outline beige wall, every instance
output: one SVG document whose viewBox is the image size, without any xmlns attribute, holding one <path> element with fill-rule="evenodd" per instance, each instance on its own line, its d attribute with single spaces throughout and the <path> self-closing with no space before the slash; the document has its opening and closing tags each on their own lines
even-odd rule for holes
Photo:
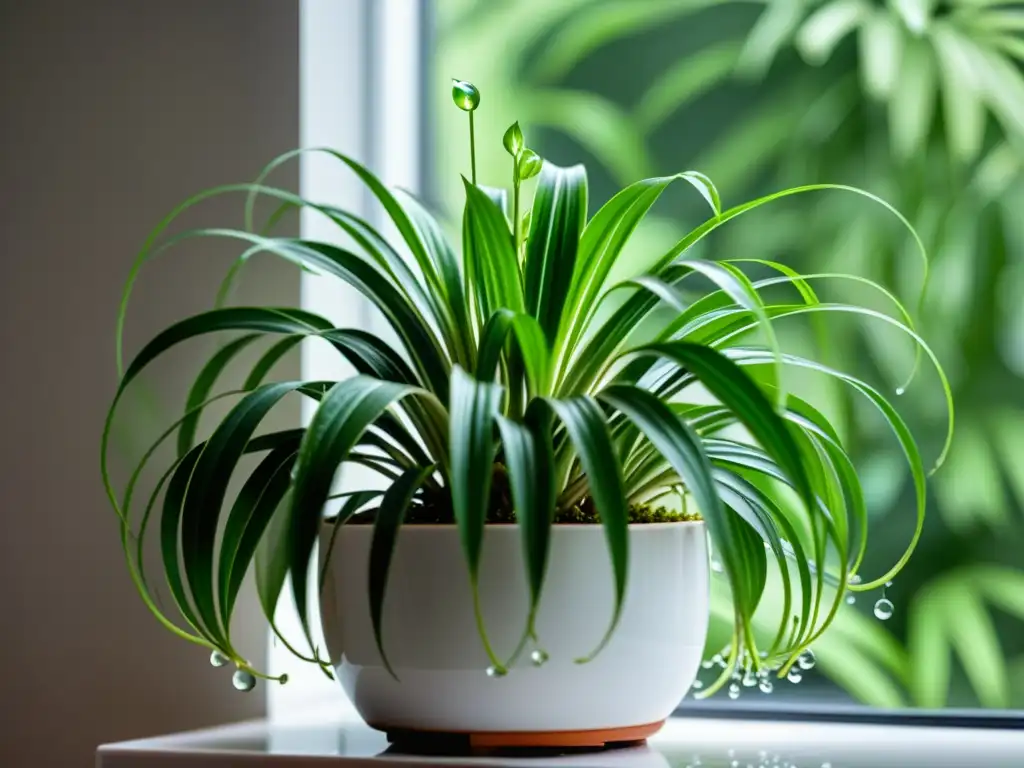
<svg viewBox="0 0 1024 768">
<path fill-rule="evenodd" d="M 101 490 L 97 448 L 105 408 L 115 386 L 112 325 L 122 280 L 148 229 L 181 198 L 210 185 L 249 179 L 266 159 L 298 143 L 298 2 L 279 0 L 0 0 L 0 670 L 0 765 L 86 765 L 97 743 L 260 715 L 264 695 L 243 696 L 230 688 L 230 672 L 212 670 L 202 649 L 177 640 L 159 628 L 138 599 L 122 565 L 115 521 Z M 207 306 L 229 251 L 204 247 L 154 269 L 141 286 L 131 317 L 130 350 L 161 324 Z M 287 267 L 265 260 L 250 271 L 241 297 L 248 301 L 295 302 L 299 278 Z M 189 223 L 241 224 L 239 200 L 213 203 Z M 265 640 L 250 601 L 236 632 L 258 660 Z M 154 385 L 165 395 L 180 377 L 176 368 Z M 279 180 L 294 187 L 294 170 Z"/>
</svg>

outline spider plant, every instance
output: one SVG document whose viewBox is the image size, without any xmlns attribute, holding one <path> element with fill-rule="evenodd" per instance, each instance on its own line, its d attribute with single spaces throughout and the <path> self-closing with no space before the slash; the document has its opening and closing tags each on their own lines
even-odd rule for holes
<svg viewBox="0 0 1024 768">
<path fill-rule="evenodd" d="M 691 171 L 631 183 L 588 218 L 587 177 L 583 167 L 560 168 L 537 157 L 514 123 L 502 141 L 511 158 L 512 221 L 504 193 L 463 178 L 462 256 L 458 257 L 439 224 L 411 194 L 387 188 L 357 161 L 331 150 L 321 149 L 360 177 L 384 210 L 401 241 L 391 243 L 365 219 L 324 202 L 308 200 L 266 183 L 267 175 L 303 150 L 274 159 L 255 182 L 210 189 L 184 202 L 155 229 L 138 255 L 124 291 L 116 333 L 120 382 L 106 421 L 101 450 L 103 480 L 117 516 L 129 573 L 148 607 L 172 633 L 211 650 L 213 663 L 236 665 L 235 686 L 248 690 L 260 675 L 236 647 L 230 621 L 244 577 L 253 568 L 260 602 L 272 629 L 295 654 L 330 671 L 312 640 L 308 594 L 311 558 L 321 525 L 372 521 L 369 601 L 378 647 L 385 657 L 380 625 L 390 560 L 401 526 L 423 509 L 437 510 L 457 527 L 474 595 L 487 523 L 495 519 L 492 489 L 506 483 L 522 539 L 531 603 L 522 638 L 537 641 L 534 619 L 543 590 L 552 525 L 569 509 L 595 508 L 605 536 L 617 598 L 603 638 L 579 663 L 598 655 L 617 625 L 626 583 L 630 509 L 676 497 L 700 511 L 728 581 L 733 605 L 732 640 L 725 670 L 703 695 L 716 691 L 736 669 L 783 674 L 832 622 L 847 590 L 872 590 L 891 580 L 912 555 L 925 515 L 926 468 L 909 430 L 886 396 L 864 381 L 780 347 L 775 324 L 852 313 L 902 334 L 915 343 L 907 384 L 925 357 L 934 365 L 945 392 L 951 437 L 952 405 L 945 376 L 902 303 L 882 287 L 856 276 L 827 273 L 801 275 L 779 262 L 738 259 L 714 262 L 691 258 L 691 248 L 729 222 L 783 197 L 827 192 L 868 197 L 903 223 L 920 250 L 925 280 L 928 261 L 912 227 L 888 204 L 861 189 L 823 184 L 792 188 L 726 209 L 710 179 Z M 817 407 L 787 390 L 787 371 L 793 367 L 832 377 L 872 405 L 890 426 L 915 479 L 915 526 L 904 552 L 885 572 L 862 577 L 859 571 L 868 543 L 868 518 L 858 478 L 838 432 Z M 228 238 L 243 249 L 220 289 L 218 306 L 167 327 L 122 367 L 121 335 L 133 282 L 145 261 L 198 238 Z M 188 339 L 232 333 L 197 375 L 181 415 L 145 454 L 119 494 L 115 489 L 105 459 L 111 426 L 126 388 L 156 359 Z M 223 306 L 231 283 L 252 256 L 263 251 L 351 284 L 380 310 L 398 338 L 394 346 L 359 328 L 343 328 L 300 308 Z M 610 277 L 631 235 L 666 189 L 680 181 L 692 186 L 710 208 L 709 217 L 641 271 L 619 280 Z M 303 340 L 327 342 L 357 373 L 341 381 L 274 381 L 274 363 Z M 329 219 L 354 246 L 274 235 L 253 225 L 257 199 L 277 201 L 270 225 L 286 211 L 307 208 Z M 246 228 L 164 232 L 186 210 L 215 195 L 246 195 Z M 891 304 L 893 313 L 820 300 L 814 285 L 832 281 L 864 282 Z M 143 564 L 146 535 L 158 537 L 166 580 L 180 621 L 159 608 Z M 308 398 L 316 407 L 306 427 L 269 432 L 259 429 L 269 413 L 288 397 Z M 273 618 L 289 576 L 308 651 L 280 635 Z M 754 620 L 771 568 L 781 579 L 785 595 L 770 632 L 754 632 Z M 386 490 L 332 490 L 341 467 L 359 464 L 386 478 Z M 163 443 L 173 439 L 177 451 L 141 504 L 136 498 L 141 474 Z M 242 383 L 222 386 L 221 375 L 240 351 L 266 345 Z M 470 166 L 476 168 L 472 115 L 481 100 L 473 85 L 455 82 L 454 102 L 470 116 Z M 205 438 L 199 438 L 199 419 L 211 403 L 227 398 L 236 401 Z M 479 636 L 495 671 L 512 666 L 493 650 L 476 600 Z M 525 180 L 538 176 L 530 211 L 522 216 Z M 229 481 L 238 474 L 243 482 L 229 500 Z M 241 471 L 245 456 L 259 457 L 254 469 Z M 784 492 L 799 500 L 795 506 L 777 502 Z"/>
</svg>

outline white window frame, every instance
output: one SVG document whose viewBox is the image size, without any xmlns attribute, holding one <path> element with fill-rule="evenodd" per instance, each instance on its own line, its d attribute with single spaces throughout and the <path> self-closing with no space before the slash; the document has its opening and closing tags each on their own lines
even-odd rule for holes
<svg viewBox="0 0 1024 768">
<path fill-rule="evenodd" d="M 330 147 L 356 159 L 374 171 L 386 184 L 420 192 L 424 185 L 426 123 L 423 108 L 428 4 L 425 0 L 300 0 L 300 146 L 305 147 Z M 288 673 L 288 684 L 267 686 L 267 717 L 272 721 L 309 720 L 311 714 L 337 717 L 354 711 L 337 684 L 312 665 L 293 658 L 285 648 L 271 640 L 268 646 L 268 666 L 272 674 Z M 331 203 L 366 218 L 393 242 L 393 233 L 364 185 L 338 161 L 320 152 L 300 155 L 300 194 L 305 198 Z M 358 291 L 335 280 L 303 273 L 301 280 L 301 307 L 322 314 L 338 326 L 362 328 L 386 337 L 391 334 Z M 350 374 L 352 369 L 327 348 L 304 344 L 301 373 L 304 379 L 337 379 Z M 302 210 L 302 237 L 341 242 L 337 228 L 314 211 Z M 277 614 L 277 623 L 287 638 L 302 637 L 289 589 L 284 589 Z M 312 409 L 305 409 L 302 418 L 307 421 Z M 319 634 L 319 620 L 312 622 Z"/>
</svg>

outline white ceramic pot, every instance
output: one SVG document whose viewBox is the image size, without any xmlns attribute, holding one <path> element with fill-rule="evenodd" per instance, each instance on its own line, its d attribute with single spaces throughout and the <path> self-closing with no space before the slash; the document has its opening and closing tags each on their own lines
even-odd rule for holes
<svg viewBox="0 0 1024 768">
<path fill-rule="evenodd" d="M 552 734 L 552 743 L 590 743 L 578 734 L 614 731 L 617 738 L 596 738 L 592 743 L 643 738 L 654 731 L 679 703 L 695 679 L 704 646 L 708 621 L 708 566 L 705 526 L 700 522 L 631 525 L 628 586 L 619 626 L 604 650 L 588 664 L 573 663 L 596 647 L 607 627 L 613 610 L 613 579 L 603 531 L 596 525 L 558 525 L 553 528 L 548 572 L 538 613 L 537 634 L 550 659 L 538 668 L 531 663 L 529 648 L 505 678 L 487 675 L 488 661 L 477 633 L 468 576 L 456 529 L 452 526 L 410 525 L 401 529 L 391 565 L 383 614 L 383 644 L 397 680 L 386 671 L 373 639 L 368 600 L 368 563 L 372 526 L 345 525 L 336 538 L 320 601 L 326 642 L 341 685 L 367 723 L 378 729 L 484 734 Z M 528 610 L 528 593 L 518 526 L 492 525 L 486 528 L 479 584 L 482 609 L 491 643 L 500 657 L 508 660 L 522 635 Z M 544 739 L 500 739 L 496 743 L 545 743 Z M 321 550 L 325 552 L 330 529 L 325 526 Z"/>
</svg>

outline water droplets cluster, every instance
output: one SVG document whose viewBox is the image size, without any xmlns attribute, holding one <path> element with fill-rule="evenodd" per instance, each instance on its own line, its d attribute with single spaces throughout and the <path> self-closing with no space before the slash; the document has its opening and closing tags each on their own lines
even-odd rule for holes
<svg viewBox="0 0 1024 768">
<path fill-rule="evenodd" d="M 538 668 L 543 666 L 549 661 L 550 657 L 548 653 L 541 647 L 535 647 L 529 654 L 529 661 L 532 666 Z M 493 679 L 505 678 L 511 671 L 510 667 L 513 662 L 511 662 L 509 667 L 497 664 L 493 664 L 487 667 L 485 671 L 487 676 Z"/>
<path fill-rule="evenodd" d="M 232 684 L 235 689 L 244 692 L 249 692 L 255 688 L 257 680 L 256 674 L 242 661 L 235 661 L 236 669 L 232 676 Z M 232 663 L 232 659 L 218 650 L 212 650 L 209 660 L 212 667 L 219 668 L 224 667 Z M 275 678 L 267 678 L 283 684 L 288 681 L 288 676 L 284 674 Z"/>
<path fill-rule="evenodd" d="M 797 763 L 778 754 L 771 754 L 766 750 L 760 750 L 755 754 L 748 757 L 738 753 L 736 749 L 728 749 L 726 761 L 712 761 L 716 765 L 727 765 L 731 768 L 799 768 Z M 699 755 L 695 755 L 685 764 L 685 768 L 702 768 L 703 764 Z M 820 763 L 820 768 L 832 768 L 832 762 L 827 761 Z"/>
<path fill-rule="evenodd" d="M 755 665 L 750 652 L 741 649 L 737 657 L 726 692 L 729 698 L 733 700 L 740 698 L 745 689 L 755 688 L 763 694 L 772 694 L 775 688 L 775 679 L 790 660 L 785 656 L 770 661 L 767 651 L 758 652 L 759 665 Z M 809 648 L 802 651 L 791 665 L 783 679 L 794 684 L 801 682 L 806 672 L 814 668 L 816 664 L 816 657 L 813 651 Z M 727 645 L 722 651 L 701 662 L 699 673 L 710 670 L 727 668 L 732 658 L 731 647 Z M 698 677 L 691 687 L 695 690 L 702 690 L 708 684 Z M 717 677 L 720 672 L 711 672 Z"/>
</svg>

